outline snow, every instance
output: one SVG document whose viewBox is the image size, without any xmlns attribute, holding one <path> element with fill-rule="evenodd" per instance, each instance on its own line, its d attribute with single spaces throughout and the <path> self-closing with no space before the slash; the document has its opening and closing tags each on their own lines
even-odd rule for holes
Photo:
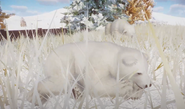
<svg viewBox="0 0 185 109">
<path fill-rule="evenodd" d="M 65 17 L 64 16 L 64 13 L 68 11 L 67 9 L 61 8 L 62 9 L 55 10 L 51 12 L 50 12 L 35 16 L 31 16 L 23 17 L 26 22 L 27 26 L 28 27 L 22 27 L 20 26 L 20 22 L 22 17 L 20 16 L 13 16 L 6 20 L 6 22 L 8 26 L 8 30 L 22 30 L 33 29 L 37 28 L 48 29 L 53 17 L 54 17 L 54 19 L 52 23 L 50 28 L 63 28 L 65 27 L 65 23 L 60 23 L 61 18 Z M 155 12 L 153 12 L 152 15 L 153 19 L 152 17 L 151 21 L 159 23 L 163 23 L 171 25 L 185 25 L 185 18 L 177 17 L 164 14 Z M 56 16 L 55 14 L 56 11 Z"/>
<path fill-rule="evenodd" d="M 22 17 L 18 16 L 13 16 L 6 20 L 6 22 L 8 26 L 8 30 L 20 30 L 40 28 L 44 29 L 48 29 L 53 17 L 54 17 L 54 19 L 52 23 L 50 28 L 60 28 L 65 26 L 65 24 L 64 23 L 60 23 L 60 19 L 65 15 L 62 13 L 67 12 L 67 10 L 63 8 L 61 9 L 55 10 L 51 12 L 45 13 L 40 15 L 34 16 L 23 17 L 26 22 L 27 26 L 28 27 L 22 27 L 20 26 L 20 22 Z M 55 13 L 56 11 L 56 15 Z"/>
<path fill-rule="evenodd" d="M 185 25 L 185 18 L 172 16 L 171 15 L 167 15 L 162 13 L 153 12 L 152 15 L 154 19 L 153 18 L 154 21 L 163 22 L 170 25 Z"/>
</svg>

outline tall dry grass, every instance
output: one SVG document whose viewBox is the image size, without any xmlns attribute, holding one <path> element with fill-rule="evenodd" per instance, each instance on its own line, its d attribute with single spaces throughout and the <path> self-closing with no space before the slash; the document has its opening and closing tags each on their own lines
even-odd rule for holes
<svg viewBox="0 0 185 109">
<path fill-rule="evenodd" d="M 119 36 L 115 38 L 105 35 L 103 30 L 101 31 L 81 32 L 73 34 L 74 35 L 54 36 L 48 33 L 48 36 L 43 38 L 39 37 L 32 39 L 22 37 L 14 41 L 4 40 L 0 41 L 0 107 L 3 109 L 25 109 L 42 108 L 46 109 L 57 108 L 100 108 L 126 108 L 141 109 L 145 108 L 146 109 L 151 108 L 155 109 L 162 108 L 177 108 L 176 100 L 180 98 L 175 98 L 174 94 L 174 90 L 170 83 L 170 81 L 164 69 L 164 65 L 161 58 L 157 48 L 154 40 L 151 36 L 153 35 L 150 29 L 147 24 L 135 25 L 136 30 L 137 38 L 132 38 L 125 36 Z M 51 96 L 48 102 L 44 105 L 39 102 L 37 107 L 34 105 L 34 101 L 31 103 L 27 101 L 26 97 L 31 88 L 36 87 L 39 81 L 45 78 L 45 76 L 43 73 L 43 69 L 42 64 L 50 52 L 54 49 L 64 44 L 77 42 L 86 41 L 103 41 L 112 42 L 122 46 L 125 46 L 138 49 L 146 53 L 149 57 L 149 74 L 153 82 L 153 86 L 149 89 L 145 89 L 145 92 L 140 100 L 125 100 L 121 97 L 117 96 L 114 98 L 101 98 L 97 96 L 96 98 L 91 98 L 88 94 L 88 90 L 84 93 L 86 96 L 79 100 L 75 100 L 70 97 L 72 93 L 60 93 L 59 96 Z M 180 95 L 184 97 L 185 91 L 185 31 L 183 26 L 158 25 L 154 27 L 154 31 L 162 47 L 164 54 L 167 58 L 170 69 L 169 69 L 172 73 L 176 83 L 180 91 Z M 34 93 L 33 100 L 40 100 L 39 96 L 37 91 L 35 89 Z M 63 90 L 69 90 L 64 88 Z M 73 87 L 71 84 L 71 88 Z"/>
</svg>

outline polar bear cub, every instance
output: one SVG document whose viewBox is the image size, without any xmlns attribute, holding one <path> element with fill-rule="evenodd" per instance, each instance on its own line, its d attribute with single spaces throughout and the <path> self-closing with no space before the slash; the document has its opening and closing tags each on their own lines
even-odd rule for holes
<svg viewBox="0 0 185 109">
<path fill-rule="evenodd" d="M 125 19 L 117 19 L 111 23 L 108 23 L 105 28 L 105 34 L 108 35 L 110 34 L 115 37 L 115 36 L 120 35 L 124 35 L 133 37 L 134 35 L 135 37 L 135 29 L 134 25 L 129 24 L 129 22 Z"/>
<path fill-rule="evenodd" d="M 131 48 L 123 47 L 112 43 L 106 42 L 87 42 L 89 43 L 81 42 L 77 43 L 67 44 L 59 47 L 52 52 L 44 63 L 44 74 L 48 77 L 44 80 L 39 82 L 37 88 L 38 92 L 41 96 L 41 99 L 43 103 L 47 100 L 48 95 L 54 94 L 56 95 L 62 92 L 72 92 L 72 89 L 76 87 L 82 92 L 88 90 L 89 95 L 95 96 L 96 95 L 114 97 L 118 92 L 120 96 L 128 96 L 131 92 L 135 92 L 151 86 L 151 82 L 147 73 L 148 66 L 147 61 L 144 55 L 139 51 L 135 49 Z M 143 93 L 140 93 L 133 96 L 129 95 L 133 98 L 140 98 Z M 33 95 L 33 89 L 30 93 L 29 98 L 30 102 Z"/>
</svg>

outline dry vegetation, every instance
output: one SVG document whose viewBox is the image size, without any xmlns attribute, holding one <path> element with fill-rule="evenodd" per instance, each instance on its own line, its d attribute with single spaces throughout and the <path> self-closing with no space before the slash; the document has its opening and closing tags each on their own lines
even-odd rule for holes
<svg viewBox="0 0 185 109">
<path fill-rule="evenodd" d="M 17 109 L 15 108 L 24 109 L 42 108 L 47 109 L 56 108 L 60 109 L 61 107 L 66 108 L 82 108 L 80 107 L 89 108 L 119 108 L 146 109 L 151 108 L 155 109 L 167 107 L 169 109 L 173 109 L 177 108 L 175 103 L 175 99 L 181 99 L 179 98 L 175 98 L 173 88 L 169 83 L 171 83 L 165 72 L 162 61 L 155 43 L 152 37 L 152 33 L 147 24 L 136 25 L 136 30 L 137 38 L 132 38 L 125 36 L 118 37 L 114 39 L 110 36 L 104 35 L 104 31 L 97 31 L 76 33 L 72 35 L 68 35 L 54 36 L 50 35 L 44 38 L 34 38 L 36 39 L 22 38 L 11 42 L 7 40 L 2 40 L 0 43 L 0 105 L 1 109 Z M 38 82 L 45 77 L 42 71 L 42 63 L 53 49 L 61 45 L 68 43 L 83 41 L 88 41 L 106 41 L 115 43 L 119 45 L 129 47 L 136 48 L 148 54 L 149 58 L 149 74 L 153 82 L 153 86 L 149 89 L 146 89 L 141 99 L 137 100 L 124 100 L 120 97 L 112 98 L 91 98 L 86 95 L 88 99 L 84 101 L 77 101 L 73 99 L 68 97 L 69 93 L 65 93 L 58 96 L 52 96 L 49 101 L 44 105 L 40 104 L 38 107 L 34 107 L 34 103 L 29 103 L 26 99 L 27 94 L 31 88 L 36 86 Z M 185 92 L 185 34 L 184 27 L 180 26 L 158 25 L 154 27 L 155 33 L 159 40 L 165 55 L 167 58 L 169 66 L 174 78 L 176 83 L 181 91 L 181 96 L 184 96 Z M 38 97 L 37 92 L 34 94 Z"/>
<path fill-rule="evenodd" d="M 151 19 L 152 13 L 152 9 L 154 6 L 154 1 L 152 0 L 128 0 L 129 4 L 126 8 L 126 9 L 127 10 L 122 12 L 124 13 L 128 16 L 129 16 L 128 22 L 131 24 L 134 24 L 136 20 L 137 21 L 140 20 L 144 21 L 148 19 Z"/>
</svg>

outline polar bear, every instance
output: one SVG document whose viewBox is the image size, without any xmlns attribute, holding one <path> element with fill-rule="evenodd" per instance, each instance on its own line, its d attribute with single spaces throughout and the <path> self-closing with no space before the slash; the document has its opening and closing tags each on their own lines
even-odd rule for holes
<svg viewBox="0 0 185 109">
<path fill-rule="evenodd" d="M 119 93 L 119 96 L 128 97 L 129 96 L 135 99 L 140 98 L 143 93 L 142 90 L 147 87 L 151 86 L 151 82 L 147 73 L 148 69 L 147 58 L 146 60 L 145 55 L 138 50 L 131 48 L 123 47 L 112 43 L 106 42 L 95 42 L 81 42 L 68 44 L 61 46 L 57 48 L 50 54 L 45 62 L 44 61 L 43 71 L 47 78 L 39 82 L 37 88 L 38 92 L 41 96 L 42 104 L 47 100 L 48 95 L 52 95 L 52 94 L 56 95 L 62 92 L 66 92 L 66 91 L 70 92 L 77 87 L 80 92 L 88 91 L 89 95 L 93 96 L 112 97 Z M 28 97 L 30 102 L 32 99 L 34 89 L 31 90 Z"/>
<path fill-rule="evenodd" d="M 135 29 L 134 25 L 129 24 L 127 20 L 125 19 L 117 19 L 111 23 L 108 23 L 105 28 L 105 34 L 108 35 L 110 34 L 115 37 L 116 36 L 120 35 L 120 34 L 124 35 L 123 34 L 127 36 L 131 36 L 131 37 L 135 36 Z"/>
</svg>

